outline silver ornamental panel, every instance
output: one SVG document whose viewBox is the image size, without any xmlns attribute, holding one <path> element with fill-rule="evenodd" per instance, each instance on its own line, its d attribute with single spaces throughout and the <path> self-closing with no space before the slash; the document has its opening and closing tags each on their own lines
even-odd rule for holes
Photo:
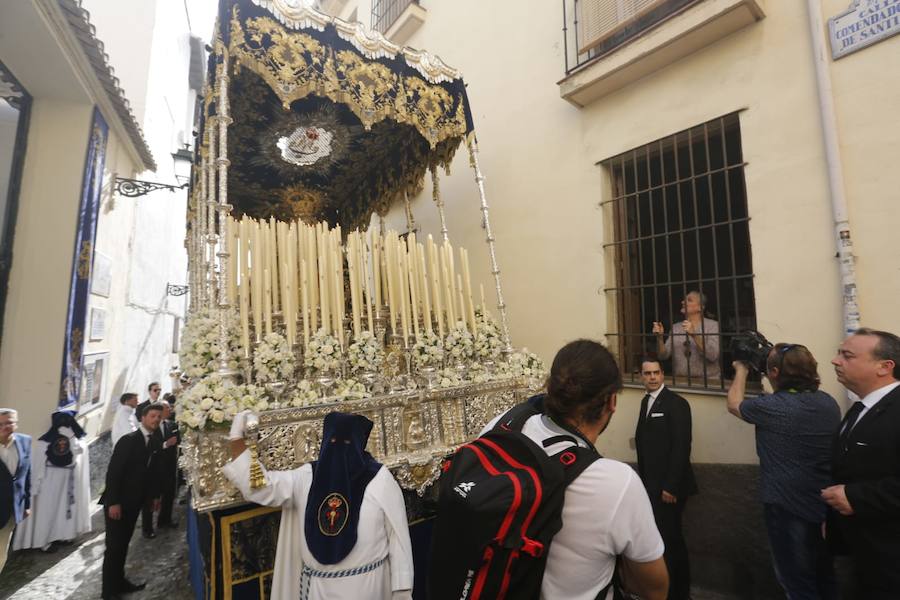
<svg viewBox="0 0 900 600">
<path fill-rule="evenodd" d="M 488 420 L 526 399 L 540 384 L 520 377 L 448 388 L 387 394 L 370 398 L 267 411 L 259 415 L 259 453 L 261 462 L 269 470 L 290 470 L 317 459 L 324 417 L 334 411 L 362 414 L 374 423 L 367 448 L 372 455 L 390 469 L 401 487 L 422 494 L 439 477 L 441 460 L 461 445 L 476 437 Z M 184 436 L 181 463 L 191 487 L 193 508 L 202 512 L 236 506 L 245 503 L 238 490 L 222 475 L 221 469 L 231 458 L 226 432 L 222 430 L 191 432 Z"/>
</svg>

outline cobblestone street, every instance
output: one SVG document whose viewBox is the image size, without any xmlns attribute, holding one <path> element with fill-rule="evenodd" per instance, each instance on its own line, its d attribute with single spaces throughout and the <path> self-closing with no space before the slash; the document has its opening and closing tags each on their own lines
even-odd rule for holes
<svg viewBox="0 0 900 600">
<path fill-rule="evenodd" d="M 104 527 L 102 510 L 96 510 L 92 517 L 93 530 L 71 544 L 57 546 L 57 552 L 43 553 L 38 550 L 21 551 L 12 553 L 0 577 L 0 599 L 29 600 L 78 600 L 99 599 L 101 595 L 101 571 L 104 546 Z M 191 600 L 193 595 L 188 578 L 188 563 L 185 533 L 184 505 L 176 505 L 180 525 L 175 529 L 159 529 L 155 539 L 145 539 L 141 534 L 139 521 L 129 549 L 126 576 L 133 582 L 147 581 L 147 589 L 127 596 L 131 600 L 165 599 L 170 600 Z"/>
</svg>

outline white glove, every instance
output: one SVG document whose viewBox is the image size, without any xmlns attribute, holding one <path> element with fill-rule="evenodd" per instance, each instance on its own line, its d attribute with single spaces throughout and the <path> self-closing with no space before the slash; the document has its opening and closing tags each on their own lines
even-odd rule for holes
<svg viewBox="0 0 900 600">
<path fill-rule="evenodd" d="M 245 410 L 236 414 L 233 419 L 228 439 L 233 441 L 243 439 L 245 436 L 246 423 L 248 415 L 253 415 L 252 410 Z"/>
<path fill-rule="evenodd" d="M 412 600 L 412 590 L 396 590 L 392 592 L 391 600 Z"/>
<path fill-rule="evenodd" d="M 70 438 L 74 437 L 74 431 L 70 427 L 66 426 L 60 426 L 57 430 L 59 434 L 64 436 Z"/>
</svg>

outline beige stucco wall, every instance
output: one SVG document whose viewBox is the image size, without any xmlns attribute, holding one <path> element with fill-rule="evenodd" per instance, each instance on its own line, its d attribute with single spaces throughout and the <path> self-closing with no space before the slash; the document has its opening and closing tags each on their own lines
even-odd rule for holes
<svg viewBox="0 0 900 600">
<path fill-rule="evenodd" d="M 515 346 L 532 347 L 548 361 L 563 342 L 579 336 L 600 337 L 605 333 L 607 302 L 600 290 L 609 282 L 602 249 L 604 225 L 597 203 L 610 194 L 602 168 L 593 165 L 618 153 L 731 112 L 740 111 L 753 256 L 758 327 L 773 340 L 805 343 L 819 359 L 824 388 L 843 402 L 843 394 L 828 363 L 842 335 L 840 290 L 817 95 L 805 2 L 766 2 L 764 19 L 579 110 L 560 99 L 556 83 L 564 74 L 559 3 L 532 3 L 526 12 L 515 1 L 480 3 L 473 0 L 450 3 L 424 1 L 428 20 L 408 43 L 435 53 L 464 74 L 474 115 Z M 863 323 L 897 330 L 890 317 L 900 279 L 900 251 L 890 238 L 900 219 L 900 202 L 888 175 L 898 155 L 894 113 L 900 94 L 900 51 L 900 35 L 831 65 L 851 220 L 859 263 L 859 290 Z M 689 395 L 695 420 L 693 459 L 697 462 L 756 462 L 752 428 L 727 414 L 722 396 Z M 475 278 L 489 282 L 488 261 L 479 220 L 476 189 L 462 148 L 449 178 L 442 179 L 452 240 L 471 249 Z M 602 451 L 615 458 L 634 459 L 630 446 L 641 392 L 628 389 L 620 395 L 618 413 L 601 440 Z M 421 230 L 438 236 L 439 229 L 429 184 L 413 206 Z M 846 8 L 846 0 L 825 2 L 826 17 Z M 388 220 L 395 228 L 405 229 L 405 219 L 398 210 Z"/>
<path fill-rule="evenodd" d="M 27 433 L 41 432 L 46 428 L 47 415 L 56 408 L 59 396 L 62 352 L 72 261 L 76 218 L 93 107 L 88 104 L 61 102 L 37 98 L 33 104 L 27 152 L 23 173 L 4 325 L 3 344 L 0 350 L 0 398 L 3 403 L 19 410 L 20 430 Z"/>
</svg>

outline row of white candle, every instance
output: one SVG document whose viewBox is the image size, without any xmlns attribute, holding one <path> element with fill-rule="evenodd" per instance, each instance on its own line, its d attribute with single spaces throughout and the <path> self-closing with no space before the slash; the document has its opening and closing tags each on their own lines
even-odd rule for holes
<svg viewBox="0 0 900 600">
<path fill-rule="evenodd" d="M 350 320 L 354 338 L 366 330 L 374 332 L 374 317 L 379 307 L 387 304 L 390 330 L 409 338 L 436 331 L 441 338 L 460 323 L 474 335 L 477 331 L 467 249 L 458 248 L 460 272 L 457 273 L 453 246 L 447 241 L 438 246 L 430 235 L 422 245 L 411 232 L 405 239 L 392 230 L 382 236 L 370 231 L 349 233 L 344 245 L 340 227 L 330 228 L 324 223 L 309 225 L 299 221 L 292 223 L 258 220 L 245 216 L 240 221 L 228 218 L 226 233 L 232 260 L 228 262 L 227 291 L 229 304 L 239 306 L 241 339 L 245 354 L 249 356 L 252 319 L 255 342 L 273 330 L 273 314 L 280 313 L 283 317 L 285 336 L 290 344 L 295 344 L 300 322 L 305 345 L 318 327 L 335 334 L 343 348 L 343 322 L 347 304 L 344 295 L 345 261 L 350 294 Z M 485 311 L 483 285 L 481 291 L 482 310 Z"/>
</svg>

